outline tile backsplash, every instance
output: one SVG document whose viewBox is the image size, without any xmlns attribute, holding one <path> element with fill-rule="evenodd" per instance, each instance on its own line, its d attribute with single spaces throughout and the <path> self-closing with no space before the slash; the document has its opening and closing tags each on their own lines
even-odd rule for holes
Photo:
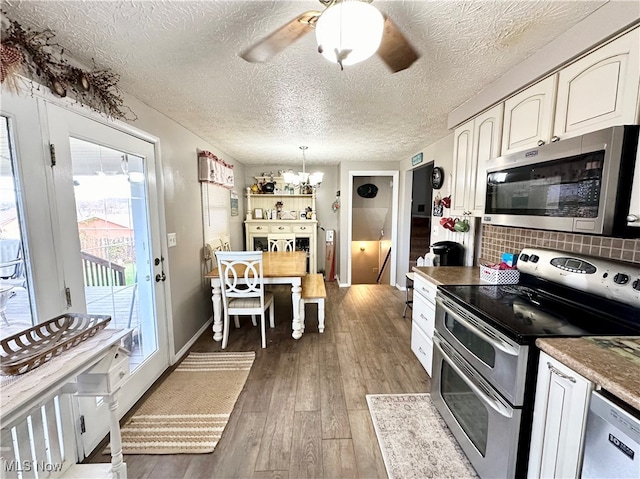
<svg viewBox="0 0 640 479">
<path fill-rule="evenodd" d="M 483 224 L 482 229 L 481 252 L 480 257 L 484 261 L 492 263 L 498 263 L 503 252 L 518 253 L 523 247 L 539 247 L 616 260 L 640 264 L 640 239 L 625 239 L 529 229 L 507 227 Z"/>
</svg>

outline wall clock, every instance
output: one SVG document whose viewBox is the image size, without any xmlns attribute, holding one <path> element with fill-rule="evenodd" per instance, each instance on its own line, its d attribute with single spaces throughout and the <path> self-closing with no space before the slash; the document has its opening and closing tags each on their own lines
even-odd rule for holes
<svg viewBox="0 0 640 479">
<path fill-rule="evenodd" d="M 444 179 L 444 172 L 442 167 L 434 167 L 432 171 L 431 180 L 431 185 L 433 189 L 439 189 L 442 187 Z"/>
</svg>

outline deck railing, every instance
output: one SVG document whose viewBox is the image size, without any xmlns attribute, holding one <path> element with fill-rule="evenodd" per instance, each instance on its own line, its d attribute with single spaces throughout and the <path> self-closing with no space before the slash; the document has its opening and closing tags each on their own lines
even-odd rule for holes
<svg viewBox="0 0 640 479">
<path fill-rule="evenodd" d="M 83 267 L 83 273 L 85 286 L 125 286 L 125 267 L 85 252 L 81 252 L 82 263 Z"/>
</svg>

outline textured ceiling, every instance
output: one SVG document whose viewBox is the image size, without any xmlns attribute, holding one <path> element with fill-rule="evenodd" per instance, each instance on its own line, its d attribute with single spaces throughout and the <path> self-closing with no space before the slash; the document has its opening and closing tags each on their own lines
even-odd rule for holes
<svg viewBox="0 0 640 479">
<path fill-rule="evenodd" d="M 109 1 L 2 1 L 2 8 L 10 18 L 36 29 L 50 28 L 68 54 L 84 64 L 108 68 L 121 75 L 120 88 L 179 123 L 244 164 L 300 164 L 300 145 L 308 145 L 307 164 L 337 164 L 342 161 L 398 160 L 409 157 L 447 134 L 446 123 L 449 112 L 606 2 L 593 0 L 560 2 L 546 0 L 404 1 L 376 0 L 373 4 L 393 19 L 422 56 L 411 68 L 393 75 L 377 56 L 343 71 L 317 54 L 314 33 L 307 35 L 266 64 L 247 64 L 237 53 L 306 10 L 323 10 L 319 1 L 305 0 Z"/>
</svg>

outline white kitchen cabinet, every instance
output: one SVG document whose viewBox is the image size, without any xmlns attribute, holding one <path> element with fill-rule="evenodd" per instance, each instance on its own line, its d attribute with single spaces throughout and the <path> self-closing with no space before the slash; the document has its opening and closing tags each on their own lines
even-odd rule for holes
<svg viewBox="0 0 640 479">
<path fill-rule="evenodd" d="M 246 251 L 259 250 L 266 250 L 268 245 L 267 238 L 269 234 L 289 234 L 295 239 L 297 248 L 303 248 L 308 253 L 308 273 L 317 273 L 317 229 L 318 223 L 315 217 L 315 193 L 309 195 L 305 194 L 252 194 L 248 191 L 246 196 L 247 202 L 247 214 L 245 222 L 245 247 Z M 286 213 L 288 219 L 278 219 L 276 208 L 277 201 L 282 203 L 282 211 Z M 307 207 L 311 209 L 311 219 L 301 218 L 302 213 L 306 213 Z"/>
<path fill-rule="evenodd" d="M 636 28 L 562 69 L 559 73 L 557 93 L 557 103 L 553 133 L 561 139 L 612 126 L 638 123 L 638 107 L 640 79 L 640 29 Z"/>
<path fill-rule="evenodd" d="M 435 301 L 437 286 L 418 274 L 415 274 L 414 279 L 412 318 L 411 348 L 425 369 L 430 377 L 432 373 L 432 366 L 433 338 L 435 323 Z"/>
<path fill-rule="evenodd" d="M 499 157 L 504 107 L 502 102 L 454 130 L 454 152 L 451 215 L 462 215 L 481 216 L 484 212 L 486 185 L 485 171 L 490 164 L 490 160 Z"/>
<path fill-rule="evenodd" d="M 592 383 L 542 351 L 540 355 L 536 391 L 528 473 L 528 478 L 575 478 L 580 476 L 583 440 L 590 395 L 594 387 Z"/>
<path fill-rule="evenodd" d="M 502 139 L 502 155 L 534 147 L 551 141 L 553 129 L 554 109 L 556 101 L 557 81 L 558 75 L 554 74 L 509 98 L 504 102 L 504 119 Z"/>
</svg>

